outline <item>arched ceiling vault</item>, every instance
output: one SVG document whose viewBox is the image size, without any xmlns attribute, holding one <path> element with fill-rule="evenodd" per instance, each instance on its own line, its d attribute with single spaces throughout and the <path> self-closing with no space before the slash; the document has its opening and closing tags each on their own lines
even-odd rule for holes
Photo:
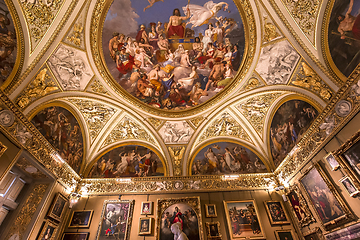
<svg viewBox="0 0 360 240">
<path fill-rule="evenodd" d="M 279 0 L 255 1 L 234 1 L 241 11 L 241 17 L 245 23 L 246 49 L 247 55 L 234 80 L 224 91 L 207 103 L 180 111 L 160 110 L 148 106 L 123 91 L 110 77 L 102 51 L 102 29 L 94 28 L 103 26 L 107 11 L 112 1 L 89 0 L 85 1 L 71 0 L 62 0 L 53 5 L 43 6 L 50 16 L 43 25 L 32 17 L 34 13 L 31 7 L 38 8 L 43 3 L 27 1 L 11 1 L 5 0 L 15 21 L 18 35 L 17 74 L 13 73 L 12 78 L 7 80 L 1 88 L 4 93 L 15 105 L 18 110 L 30 121 L 40 111 L 50 106 L 60 106 L 73 113 L 83 131 L 84 159 L 79 174 L 89 173 L 96 160 L 111 149 L 129 144 L 147 147 L 158 154 L 166 167 L 166 176 L 192 175 L 191 170 L 196 154 L 203 148 L 212 144 L 229 141 L 244 146 L 254 152 L 266 166 L 267 172 L 286 175 L 281 169 L 285 164 L 274 164 L 270 136 L 270 128 L 278 109 L 285 103 L 292 100 L 299 100 L 311 105 L 318 113 L 318 119 L 313 123 L 320 126 L 320 121 L 331 122 L 331 109 L 339 98 L 339 94 L 346 94 L 346 77 L 336 69 L 332 69 L 329 57 L 326 34 L 333 0 L 327 3 L 320 0 L 291 1 Z M 286 76 L 282 74 L 283 83 L 274 85 L 270 80 L 269 60 L 274 53 L 279 58 L 291 57 Z M 65 74 L 58 69 L 68 67 L 60 64 L 76 60 L 80 64 L 82 73 L 80 85 L 64 82 Z M 166 131 L 169 126 L 180 129 L 186 129 L 186 140 L 169 138 Z M 310 126 L 309 132 L 302 133 L 301 137 L 308 136 L 315 132 L 323 136 L 323 131 Z M 287 156 L 285 161 L 290 161 L 291 156 Z M 337 124 L 343 120 L 336 118 Z M 294 171 L 287 167 L 287 172 Z M 308 8 L 301 8 L 307 4 Z"/>
</svg>

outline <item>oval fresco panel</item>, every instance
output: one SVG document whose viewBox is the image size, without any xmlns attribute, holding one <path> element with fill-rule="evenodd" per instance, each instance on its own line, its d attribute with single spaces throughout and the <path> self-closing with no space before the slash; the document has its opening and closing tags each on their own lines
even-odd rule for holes
<svg viewBox="0 0 360 240">
<path fill-rule="evenodd" d="M 281 162 L 298 142 L 299 142 L 303 135 L 307 130 L 313 121 L 318 115 L 318 111 L 314 107 L 308 103 L 300 100 L 290 100 L 281 105 L 277 110 L 273 118 L 271 123 L 270 134 L 270 147 L 275 167 L 278 167 Z"/>
<path fill-rule="evenodd" d="M 263 173 L 268 172 L 266 167 L 260 159 L 254 152 L 247 148 L 241 145 L 235 143 L 229 142 L 219 142 L 207 145 L 198 152 L 192 163 L 191 170 L 191 175 L 208 175 L 231 174 L 259 173 Z"/>
<path fill-rule="evenodd" d="M 114 149 L 101 156 L 92 167 L 87 177 L 94 178 L 109 178 L 132 177 L 164 176 L 165 168 L 162 162 L 158 156 L 151 150 L 145 147 L 136 145 L 129 145 L 120 147 Z"/>
<path fill-rule="evenodd" d="M 188 6 L 188 0 L 166 1 L 135 1 L 113 1 L 107 14 L 103 29 L 103 50 L 105 61 L 110 73 L 121 88 L 142 102 L 153 107 L 168 110 L 182 110 L 204 103 L 219 93 L 231 82 L 240 66 L 243 57 L 245 42 L 243 23 L 234 1 L 220 1 L 192 0 Z"/>
<path fill-rule="evenodd" d="M 14 26 L 14 24 L 8 9 L 4 1 L 5 0 L 0 0 L 0 85 L 2 85 L 8 77 L 12 71 L 16 61 L 17 51 L 17 47 L 16 32 Z"/>
<path fill-rule="evenodd" d="M 64 160 L 73 168 L 75 172 L 79 173 L 79 172 L 83 158 L 83 136 L 79 124 L 74 116 L 67 110 L 61 107 L 55 106 L 44 109 L 35 115 L 31 121 L 38 130 L 47 140 L 55 149 Z"/>
<path fill-rule="evenodd" d="M 335 0 L 330 19 L 328 33 L 328 40 L 330 52 L 332 59 L 336 66 L 347 78 L 360 62 L 360 0 Z"/>
</svg>

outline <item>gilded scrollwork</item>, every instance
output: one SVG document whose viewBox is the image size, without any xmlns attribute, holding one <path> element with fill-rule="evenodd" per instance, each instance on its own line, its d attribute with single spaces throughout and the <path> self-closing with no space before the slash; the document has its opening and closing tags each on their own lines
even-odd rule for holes
<svg viewBox="0 0 360 240">
<path fill-rule="evenodd" d="M 262 82 L 262 81 L 255 77 L 251 77 L 246 83 L 242 89 L 242 91 L 247 91 L 260 87 L 264 85 Z"/>
<path fill-rule="evenodd" d="M 226 136 L 236 137 L 248 142 L 252 143 L 251 139 L 247 133 L 240 125 L 229 113 L 225 112 L 226 113 L 223 113 L 214 121 L 208 126 L 198 139 L 197 144 L 201 143 L 205 140 L 213 137 Z"/>
<path fill-rule="evenodd" d="M 269 17 L 265 16 L 263 19 L 264 22 L 263 27 L 263 34 L 264 32 L 263 38 L 263 42 L 266 43 L 271 41 L 281 36 L 276 27 L 269 19 Z"/>
<path fill-rule="evenodd" d="M 265 119 L 268 111 L 272 103 L 284 93 L 281 92 L 273 92 L 250 98 L 240 103 L 237 107 L 239 110 L 250 123 L 254 128 L 259 135 L 260 136 L 262 136 L 264 125 Z"/>
<path fill-rule="evenodd" d="M 23 239 L 24 236 L 28 227 L 31 222 L 36 211 L 45 194 L 48 184 L 45 184 L 39 183 L 34 185 L 31 191 L 28 195 L 17 216 L 14 222 L 15 223 L 10 226 L 10 228 L 9 232 L 4 239 L 8 240 L 11 239 Z"/>
<path fill-rule="evenodd" d="M 16 166 L 23 170 L 26 174 L 28 174 L 34 178 L 36 179 L 40 179 L 47 178 L 47 176 L 43 173 L 28 160 L 24 157 L 23 157 L 19 159 L 18 159 L 14 166 Z"/>
<path fill-rule="evenodd" d="M 290 84 L 304 88 L 311 91 L 319 96 L 324 100 L 328 102 L 333 95 L 332 91 L 328 86 L 316 73 L 306 62 L 302 61 L 300 69 L 298 73 L 295 78 L 294 77 L 290 83 Z"/>
<path fill-rule="evenodd" d="M 87 91 L 101 94 L 108 95 L 109 95 L 109 93 L 103 85 L 101 84 L 99 80 L 95 79 L 94 78 L 93 82 L 92 82 L 87 90 Z"/>
<path fill-rule="evenodd" d="M 205 117 L 201 116 L 200 116 L 190 119 L 190 122 L 197 128 L 199 127 L 201 123 L 205 120 Z"/>
<path fill-rule="evenodd" d="M 69 98 L 68 101 L 72 103 L 78 108 L 85 120 L 88 127 L 90 133 L 91 141 L 92 141 L 97 137 L 99 133 L 103 128 L 109 120 L 117 111 L 117 110 L 111 107 L 105 105 L 101 103 L 95 102 L 88 100 L 76 98 Z"/>
<path fill-rule="evenodd" d="M 318 12 L 321 5 L 321 0 L 305 0 L 301 1 L 291 0 L 282 0 L 284 4 L 288 10 L 290 14 L 303 32 L 306 35 L 313 45 L 315 45 L 315 31 L 316 23 L 318 15 Z"/>
<path fill-rule="evenodd" d="M 63 0 L 53 0 L 41 1 L 25 0 L 21 0 L 20 3 L 28 25 L 29 27 L 31 41 L 32 51 L 46 33 L 49 28 L 57 15 L 62 6 L 65 1 Z"/>
<path fill-rule="evenodd" d="M 154 129 L 158 129 L 165 121 L 162 120 L 157 118 L 150 117 L 146 119 L 154 128 Z"/>
<path fill-rule="evenodd" d="M 184 155 L 185 149 L 185 147 L 168 147 L 168 150 L 171 156 L 173 165 L 173 172 L 175 176 L 180 176 L 182 173 L 182 160 Z"/>
<path fill-rule="evenodd" d="M 15 101 L 17 104 L 21 109 L 25 109 L 29 104 L 42 97 L 51 93 L 58 92 L 60 91 L 59 87 L 56 82 L 51 76 L 49 73 L 47 68 L 42 68 L 36 76 L 27 86 L 18 96 Z"/>
<path fill-rule="evenodd" d="M 133 139 L 140 140 L 144 140 L 149 142 L 153 144 L 155 144 L 155 140 L 153 138 L 144 127 L 129 117 L 128 118 L 127 116 L 122 119 L 110 133 L 106 138 L 102 146 L 102 148 L 103 148 L 115 142 L 123 140 Z"/>
</svg>

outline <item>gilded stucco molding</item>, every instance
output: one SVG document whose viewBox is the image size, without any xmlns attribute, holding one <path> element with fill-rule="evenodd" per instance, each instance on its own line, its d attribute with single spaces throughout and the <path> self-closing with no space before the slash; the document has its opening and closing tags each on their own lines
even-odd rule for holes
<svg viewBox="0 0 360 240">
<path fill-rule="evenodd" d="M 323 0 L 304 0 L 300 1 L 294 0 L 281 0 L 282 2 L 293 19 L 297 24 L 304 34 L 312 44 L 315 48 L 315 42 L 316 26 L 319 10 Z"/>
<path fill-rule="evenodd" d="M 11 95 L 34 69 L 49 48 L 53 43 L 55 39 L 59 34 L 75 7 L 79 0 L 72 0 L 71 4 L 70 5 L 58 24 L 56 29 L 49 38 L 47 42 L 45 43 L 44 43 L 43 47 L 31 64 L 30 64 L 22 75 L 17 79 L 12 81 L 5 87 L 7 88 L 2 88 L 4 92 L 8 95 Z"/>
<path fill-rule="evenodd" d="M 15 223 L 10 226 L 9 232 L 6 236 L 5 238 L 6 240 L 13 239 L 23 239 L 25 236 L 26 231 L 31 222 L 36 211 L 45 194 L 48 184 L 44 184 L 40 183 L 41 184 L 35 184 L 32 189 L 30 193 L 27 197 L 18 214 L 14 222 Z"/>
<path fill-rule="evenodd" d="M 244 23 L 246 44 L 245 45 L 244 59 L 241 65 L 234 81 L 217 95 L 216 97 L 209 100 L 205 103 L 187 110 L 173 111 L 162 110 L 146 105 L 120 88 L 111 75 L 108 70 L 102 55 L 102 30 L 107 12 L 113 0 L 98 0 L 95 5 L 90 26 L 90 39 L 91 51 L 94 62 L 102 78 L 119 96 L 133 106 L 152 114 L 173 118 L 178 117 L 185 117 L 191 115 L 195 115 L 199 113 L 203 113 L 208 108 L 213 107 L 238 87 L 238 86 L 244 78 L 253 63 L 255 55 L 257 37 L 256 32 L 255 16 L 249 0 L 245 0 L 240 2 L 234 2 L 238 5 L 238 9 Z"/>
<path fill-rule="evenodd" d="M 225 179 L 223 176 L 207 176 L 175 177 L 149 178 L 132 178 L 131 181 L 122 181 L 119 179 L 82 179 L 79 185 L 82 194 L 93 195 L 98 195 L 111 193 L 116 194 L 148 193 L 190 192 L 199 191 L 228 191 L 246 189 L 268 189 L 269 186 L 277 181 L 272 173 L 267 174 L 255 174 L 239 175 L 239 177 L 232 180 Z"/>
<path fill-rule="evenodd" d="M 94 78 L 92 82 L 89 85 L 89 86 L 86 91 L 89 92 L 91 92 L 104 95 L 108 95 L 108 96 L 110 95 L 106 88 L 104 87 L 100 81 L 95 78 Z"/>
<path fill-rule="evenodd" d="M 280 165 L 276 170 L 275 173 L 281 181 L 286 181 L 296 174 L 296 170 L 305 164 L 318 152 L 322 149 L 322 148 L 337 132 L 342 127 L 360 110 L 360 89 L 359 85 L 360 73 L 360 66 L 355 69 L 346 82 L 332 99 L 325 109 L 308 130 L 301 140 L 297 145 L 298 147 L 293 156 L 288 156 Z M 346 116 L 339 116 L 336 112 L 336 104 L 341 100 L 345 100 L 350 102 L 352 107 L 351 112 L 348 112 Z"/>
<path fill-rule="evenodd" d="M 65 162 L 57 161 L 55 157 L 57 153 L 54 149 L 42 135 L 38 131 L 28 119 L 22 114 L 14 103 L 0 90 L 0 104 L 2 109 L 6 109 L 11 111 L 14 115 L 14 123 L 9 126 L 5 126 L 1 127 L 14 142 L 19 146 L 21 146 L 25 149 L 40 163 L 44 166 L 61 182 L 69 189 L 75 189 L 76 185 L 80 178 L 76 172 Z"/>
<path fill-rule="evenodd" d="M 146 119 L 150 124 L 153 128 L 157 130 L 165 121 L 157 118 L 150 117 Z"/>
<path fill-rule="evenodd" d="M 267 113 L 273 102 L 281 96 L 285 92 L 273 92 L 251 97 L 239 102 L 237 105 L 237 108 L 240 112 L 248 121 L 252 125 L 254 129 L 258 134 L 261 138 L 263 136 L 264 124 L 266 117 Z"/>
<path fill-rule="evenodd" d="M 245 141 L 253 144 L 253 142 L 246 131 L 245 131 L 241 125 L 229 112 L 224 112 L 213 118 L 214 120 L 209 123 L 208 126 L 204 126 L 204 131 L 200 134 L 196 141 L 195 147 L 208 139 L 216 137 L 234 137 Z"/>
<path fill-rule="evenodd" d="M 275 1 L 276 0 L 269 0 L 270 3 L 273 8 L 282 21 L 285 25 L 287 29 L 292 35 L 296 41 L 310 58 L 323 73 L 333 82 L 338 86 L 341 86 L 343 83 L 343 79 L 339 78 L 339 76 L 333 72 L 331 68 L 328 68 L 324 67 L 317 57 L 314 56 L 314 55 L 297 34 L 289 23 L 280 9 L 277 5 Z"/>
<path fill-rule="evenodd" d="M 75 106 L 80 112 L 85 120 L 90 135 L 91 143 L 95 140 L 99 133 L 111 118 L 118 110 L 114 108 L 102 103 L 86 99 L 76 98 L 67 98 L 66 100 L 75 105 Z"/>
<path fill-rule="evenodd" d="M 305 61 L 301 61 L 300 67 L 298 72 L 297 72 L 295 77 L 290 81 L 290 85 L 294 85 L 308 90 L 312 92 L 322 98 L 325 102 L 329 102 L 330 99 L 334 94 L 333 90 L 320 78 L 317 74 Z"/>
<path fill-rule="evenodd" d="M 172 162 L 174 176 L 181 176 L 182 174 L 182 168 L 183 158 L 185 151 L 185 147 L 168 147 L 168 150 L 170 154 Z"/>
<path fill-rule="evenodd" d="M 197 117 L 190 119 L 190 121 L 195 128 L 198 128 L 200 125 L 205 119 L 205 117 L 203 116 L 197 116 Z"/>
<path fill-rule="evenodd" d="M 255 74 L 256 76 L 255 72 L 252 77 L 250 77 L 241 89 L 240 92 L 249 91 L 253 89 L 261 87 L 265 85 L 261 79 L 259 78 L 261 77 L 254 76 Z"/>
<path fill-rule="evenodd" d="M 15 103 L 23 110 L 34 101 L 52 93 L 60 92 L 61 91 L 59 86 L 57 82 L 53 77 L 46 66 L 45 65 L 38 73 L 35 77 L 15 99 Z"/>
</svg>

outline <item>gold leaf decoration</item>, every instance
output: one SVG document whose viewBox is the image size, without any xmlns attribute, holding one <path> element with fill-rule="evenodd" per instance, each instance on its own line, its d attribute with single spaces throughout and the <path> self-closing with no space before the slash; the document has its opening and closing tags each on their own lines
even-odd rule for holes
<svg viewBox="0 0 360 240">
<path fill-rule="evenodd" d="M 185 147 L 168 147 L 169 152 L 171 156 L 173 164 L 173 172 L 175 176 L 179 176 L 182 175 L 182 160 L 184 155 L 185 149 Z"/>
</svg>

